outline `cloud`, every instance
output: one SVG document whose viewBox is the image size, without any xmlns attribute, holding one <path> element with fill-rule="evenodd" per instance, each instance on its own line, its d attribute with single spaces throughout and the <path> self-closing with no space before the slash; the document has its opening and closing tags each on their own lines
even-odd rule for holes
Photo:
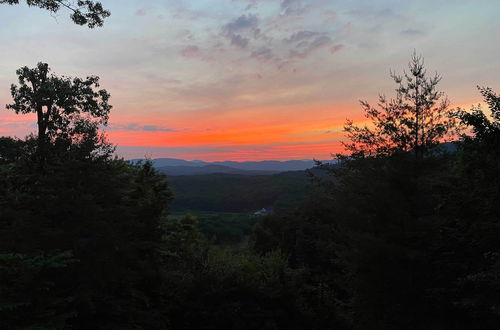
<svg viewBox="0 0 500 330">
<path fill-rule="evenodd" d="M 401 34 L 408 36 L 419 36 L 424 34 L 424 32 L 420 30 L 410 28 L 402 31 L 401 30 Z"/>
<path fill-rule="evenodd" d="M 246 6 L 245 10 L 247 11 L 251 9 L 256 7 L 259 0 L 248 0 L 249 4 Z"/>
<path fill-rule="evenodd" d="M 142 128 L 143 131 L 154 132 L 174 132 L 176 131 L 170 128 L 162 127 L 161 127 L 153 125 L 146 125 L 142 126 Z"/>
<path fill-rule="evenodd" d="M 223 26 L 223 30 L 228 34 L 232 34 L 244 31 L 253 30 L 258 28 L 259 19 L 256 15 L 252 14 L 242 15 L 230 22 Z"/>
<path fill-rule="evenodd" d="M 113 124 L 109 126 L 109 129 L 113 131 L 134 131 L 155 132 L 175 132 L 177 131 L 171 128 L 152 125 L 141 125 L 138 123 L 131 123 L 129 124 L 121 125 L 117 124 Z"/>
<path fill-rule="evenodd" d="M 260 62 L 264 62 L 268 61 L 272 59 L 274 55 L 271 49 L 267 47 L 262 47 L 252 52 L 251 57 L 256 59 L 260 61 Z"/>
<path fill-rule="evenodd" d="M 179 79 L 172 78 L 161 75 L 160 75 L 153 73 L 147 73 L 143 76 L 149 81 L 157 85 L 169 85 L 167 86 L 175 85 L 173 86 L 181 85 L 183 82 Z"/>
<path fill-rule="evenodd" d="M 242 36 L 238 34 L 234 34 L 236 35 L 232 35 L 230 40 L 231 45 L 236 46 L 241 48 L 245 48 L 248 46 L 250 39 Z"/>
<path fill-rule="evenodd" d="M 145 16 L 146 14 L 146 10 L 144 9 L 138 9 L 135 13 L 136 16 Z"/>
<path fill-rule="evenodd" d="M 366 8 L 357 8 L 349 11 L 349 14 L 355 17 L 357 17 L 362 19 L 371 18 L 393 18 L 397 16 L 392 9 L 388 8 L 381 9 L 377 9 L 365 7 Z"/>
<path fill-rule="evenodd" d="M 203 58 L 203 54 L 201 50 L 198 46 L 194 45 L 188 45 L 181 50 L 180 53 L 183 57 L 190 59 L 198 59 Z"/>
<path fill-rule="evenodd" d="M 336 21 L 337 21 L 337 15 L 336 11 L 332 10 L 326 10 L 328 11 L 324 11 L 322 14 L 325 18 L 324 17 L 324 22 L 327 23 L 332 23 Z"/>
<path fill-rule="evenodd" d="M 182 29 L 176 33 L 176 38 L 178 38 L 189 41 L 192 41 L 196 39 L 196 37 L 192 31 L 187 29 Z"/>
<path fill-rule="evenodd" d="M 307 6 L 303 5 L 303 4 L 302 0 L 282 0 L 280 6 L 282 11 L 282 15 L 299 15 L 303 14 L 307 10 Z"/>
<path fill-rule="evenodd" d="M 309 45 L 308 47 L 309 51 L 314 50 L 315 50 L 324 46 L 331 43 L 331 38 L 325 35 L 321 35 L 323 36 L 319 36 L 312 41 Z"/>
<path fill-rule="evenodd" d="M 344 48 L 344 45 L 340 44 L 337 44 L 330 48 L 330 50 L 331 54 L 335 54 Z"/>
<path fill-rule="evenodd" d="M 302 59 L 306 58 L 317 50 L 326 47 L 332 43 L 331 37 L 324 35 L 320 35 L 309 41 L 310 40 L 306 40 L 299 43 L 294 49 L 290 50 L 289 57 L 292 58 L 302 58 Z"/>
<path fill-rule="evenodd" d="M 256 15 L 252 14 L 245 14 L 240 16 L 226 24 L 222 28 L 222 33 L 226 38 L 230 40 L 230 44 L 237 47 L 242 48 L 246 48 L 250 42 L 250 38 L 258 38 L 261 32 L 259 28 L 259 19 Z"/>
<path fill-rule="evenodd" d="M 285 41 L 289 43 L 293 43 L 302 41 L 306 39 L 309 39 L 316 36 L 320 35 L 320 33 L 318 32 L 309 31 L 303 30 L 305 31 L 300 31 L 296 32 L 293 34 L 288 38 L 284 39 Z"/>
<path fill-rule="evenodd" d="M 164 4 L 165 2 L 170 14 L 169 16 L 173 19 L 178 20 L 182 20 L 193 21 L 209 19 L 213 19 L 217 16 L 215 14 L 205 10 L 195 9 L 191 6 L 190 7 L 189 1 L 168 0 L 163 0 Z"/>
</svg>

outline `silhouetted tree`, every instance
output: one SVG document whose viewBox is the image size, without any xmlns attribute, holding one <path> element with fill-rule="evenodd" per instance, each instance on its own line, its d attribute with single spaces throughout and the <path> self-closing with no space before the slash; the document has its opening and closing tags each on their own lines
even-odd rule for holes
<svg viewBox="0 0 500 330">
<path fill-rule="evenodd" d="M 165 177 L 156 171 L 149 162 L 132 165 L 113 156 L 113 148 L 99 131 L 100 125 L 106 124 L 111 107 L 108 103 L 109 95 L 105 90 L 96 90 L 99 78 L 73 79 L 51 75 L 47 64 L 40 64 L 34 69 L 23 68 L 18 71 L 20 86 L 12 86 L 14 104 L 7 106 L 19 113 L 36 112 L 38 121 L 38 136 L 29 136 L 20 148 L 13 146 L 11 140 L 6 140 L 7 152 L 1 151 L 1 157 L 10 163 L 0 167 L 0 284 L 0 318 L 9 329 L 27 328 L 76 329 L 104 328 L 109 329 L 161 329 L 166 327 L 167 321 L 162 309 L 161 294 L 162 283 L 160 250 L 163 232 L 160 225 L 171 196 Z M 33 162 L 33 154 L 43 161 L 42 172 L 38 162 Z M 20 151 L 20 155 L 10 156 L 13 150 Z"/>
<path fill-rule="evenodd" d="M 199 231 L 196 219 L 190 215 L 178 220 L 168 220 L 165 224 L 164 246 L 162 250 L 164 258 L 164 286 L 163 293 L 167 306 L 166 310 L 172 329 L 301 329 L 305 327 L 294 291 L 295 273 L 289 269 L 286 258 L 279 251 L 271 251 L 260 256 L 252 255 L 246 252 L 239 252 L 226 248 L 215 247 L 208 242 Z"/>
<path fill-rule="evenodd" d="M 90 28 L 103 25 L 105 19 L 111 15 L 109 11 L 103 8 L 102 4 L 99 2 L 87 0 L 79 0 L 75 1 L 65 0 L 25 0 L 28 6 L 38 7 L 49 11 L 52 13 L 57 13 L 62 7 L 72 12 L 70 16 L 74 23 L 80 25 L 86 25 Z M 0 4 L 4 4 L 15 5 L 19 4 L 20 0 L 0 0 Z"/>
<path fill-rule="evenodd" d="M 474 139 L 477 141 L 481 141 L 485 138 L 490 137 L 496 137 L 500 128 L 500 96 L 495 93 L 490 87 L 478 87 L 478 88 L 483 97 L 485 102 L 489 107 L 491 119 L 489 119 L 480 106 L 474 107 L 468 112 L 462 109 L 458 109 L 457 116 L 461 119 L 462 123 L 472 128 L 473 136 L 463 135 L 464 140 L 469 141 Z"/>
<path fill-rule="evenodd" d="M 500 186 L 500 96 L 496 95 L 491 88 L 478 87 L 490 111 L 488 116 L 480 106 L 473 107 L 471 111 L 459 110 L 458 115 L 461 121 L 470 128 L 472 134 L 464 135 L 458 149 L 455 166 L 451 168 L 454 180 L 449 183 L 447 193 L 442 199 L 441 215 L 448 221 L 443 229 L 442 246 L 438 261 L 442 270 L 440 275 L 447 274 L 446 283 L 439 292 L 446 294 L 446 298 L 455 309 L 465 329 L 495 329 L 500 323 L 500 313 L 498 307 L 498 298 L 500 294 L 498 279 L 500 272 L 500 244 L 498 238 L 500 234 L 500 210 L 499 206 Z"/>
<path fill-rule="evenodd" d="M 448 108 L 448 102 L 442 93 L 437 91 L 440 76 L 427 77 L 422 58 L 414 54 L 409 65 L 410 71 L 402 76 L 390 74 L 398 85 L 394 100 L 380 96 L 378 109 L 362 101 L 363 110 L 371 123 L 361 128 L 348 121 L 345 128 L 349 141 L 344 144 L 351 154 L 340 156 L 340 162 L 333 164 L 321 164 L 317 170 L 311 172 L 315 188 L 310 200 L 294 212 L 274 214 L 259 222 L 255 228 L 253 241 L 258 252 L 279 248 L 290 256 L 290 266 L 309 273 L 309 280 L 299 287 L 300 296 L 317 316 L 314 328 L 340 327 L 348 321 L 354 329 L 458 329 L 470 328 L 471 323 L 465 321 L 451 290 L 457 290 L 456 266 L 460 256 L 447 258 L 456 246 L 455 238 L 448 229 L 448 217 L 442 213 L 454 186 L 455 175 L 452 170 L 456 159 L 454 154 L 433 152 L 433 147 L 454 134 L 458 126 L 456 113 Z M 330 319 L 322 314 L 330 309 Z"/>
<path fill-rule="evenodd" d="M 69 315 L 61 312 L 73 298 L 72 292 L 62 292 L 56 287 L 54 279 L 62 275 L 67 267 L 79 261 L 72 257 L 71 252 L 55 252 L 48 253 L 41 253 L 30 256 L 18 253 L 8 253 L 0 254 L 0 301 L 1 329 L 35 328 L 40 329 L 59 329 L 64 328 Z"/>
<path fill-rule="evenodd" d="M 289 267 L 299 274 L 294 283 L 293 289 L 295 301 L 297 305 L 297 317 L 301 317 L 302 323 L 296 326 L 301 329 L 350 329 L 351 315 L 350 304 L 351 294 L 344 262 L 339 254 L 341 247 L 345 242 L 339 234 L 338 223 L 334 221 L 335 213 L 335 207 L 325 194 L 320 194 L 316 191 L 314 197 L 295 210 L 279 211 L 274 214 L 266 216 L 255 226 L 251 241 L 255 253 L 263 254 L 278 250 L 288 256 Z"/>
<path fill-rule="evenodd" d="M 51 143 L 80 139 L 87 133 L 96 134 L 99 125 L 106 125 L 109 117 L 109 113 L 112 107 L 108 102 L 110 95 L 105 89 L 99 89 L 99 77 L 91 76 L 84 79 L 79 78 L 59 77 L 51 73 L 47 63 L 38 63 L 37 67 L 32 69 L 24 67 L 16 71 L 19 78 L 19 86 L 12 84 L 11 91 L 14 103 L 7 105 L 7 109 L 11 109 L 18 113 L 36 113 L 37 117 L 38 134 L 37 138 L 38 144 L 37 152 L 40 162 L 44 162 L 47 155 L 47 143 Z"/>
<path fill-rule="evenodd" d="M 21 161 L 8 171 L 2 171 L 0 194 L 0 254 L 11 255 L 22 255 L 28 263 L 25 268 L 15 266 L 16 259 L 9 258 L 6 270 L 14 270 L 6 274 L 7 278 L 19 278 L 16 287 L 33 287 L 31 294 L 19 290 L 20 304 L 11 309 L 0 310 L 0 319 L 9 319 L 13 328 L 35 326 L 40 322 L 49 323 L 57 319 L 65 321 L 58 329 L 72 328 L 77 329 L 101 328 L 114 329 L 145 328 L 162 329 L 166 324 L 160 297 L 162 282 L 160 274 L 161 263 L 160 250 L 162 239 L 160 223 L 170 199 L 170 191 L 163 175 L 157 173 L 149 163 L 132 166 L 123 160 L 74 158 L 69 150 L 67 158 L 60 157 L 48 160 L 44 172 L 39 172 L 36 165 Z M 40 264 L 58 251 L 70 252 L 76 260 L 66 267 L 43 266 L 41 270 L 28 264 L 34 257 Z M 1 282 L 0 291 L 10 292 L 9 301 L 15 301 L 7 282 Z M 32 273 L 14 275 L 24 270 Z M 45 299 L 39 299 L 42 291 Z"/>
<path fill-rule="evenodd" d="M 344 128 L 350 141 L 344 144 L 345 148 L 353 155 L 367 156 L 388 155 L 398 152 L 405 152 L 413 150 L 417 158 L 421 158 L 427 149 L 443 141 L 444 137 L 453 132 L 451 131 L 455 124 L 455 120 L 449 107 L 449 103 L 443 92 L 437 91 L 437 86 L 442 77 L 437 74 L 428 78 L 424 65 L 423 58 L 414 53 L 408 67 L 410 72 L 405 72 L 403 76 L 391 72 L 391 76 L 397 85 L 395 98 L 388 98 L 384 95 L 379 95 L 378 108 L 374 107 L 365 101 L 361 101 L 361 105 L 366 116 L 371 123 L 362 127 L 357 127 L 352 121 L 348 120 Z"/>
<path fill-rule="evenodd" d="M 9 137 L 0 137 L 0 165 L 5 164 L 13 163 L 21 157 L 23 153 L 23 146 L 25 145 L 24 141 L 17 139 Z"/>
</svg>

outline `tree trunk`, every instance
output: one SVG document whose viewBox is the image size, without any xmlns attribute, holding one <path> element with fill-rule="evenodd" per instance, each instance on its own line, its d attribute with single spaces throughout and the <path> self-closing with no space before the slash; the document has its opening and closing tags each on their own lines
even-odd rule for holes
<svg viewBox="0 0 500 330">
<path fill-rule="evenodd" d="M 41 105 L 37 106 L 37 118 L 38 134 L 37 149 L 36 154 L 37 152 L 37 157 L 40 163 L 40 166 L 43 167 L 44 161 L 45 163 L 46 153 L 46 135 L 47 123 L 43 112 L 43 108 Z"/>
</svg>

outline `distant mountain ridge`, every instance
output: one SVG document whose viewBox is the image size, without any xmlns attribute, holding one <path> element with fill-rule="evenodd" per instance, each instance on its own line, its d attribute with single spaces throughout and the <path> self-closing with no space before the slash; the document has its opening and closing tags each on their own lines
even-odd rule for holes
<svg viewBox="0 0 500 330">
<path fill-rule="evenodd" d="M 302 171 L 314 167 L 315 163 L 313 160 L 299 160 L 277 161 L 270 160 L 266 161 L 242 161 L 244 162 L 230 161 L 208 162 L 198 160 L 190 161 L 173 158 L 158 158 L 152 160 L 153 166 L 160 171 L 168 175 L 176 176 L 183 175 L 199 175 L 220 173 L 250 175 L 267 175 L 291 171 Z M 142 160 L 140 159 L 129 160 L 134 163 Z"/>
<path fill-rule="evenodd" d="M 243 170 L 226 166 L 218 165 L 206 165 L 204 166 L 165 166 L 157 167 L 158 170 L 165 174 L 173 176 L 190 175 L 220 174 L 228 174 L 251 175 L 267 175 L 280 173 L 276 171 L 252 170 Z"/>
</svg>

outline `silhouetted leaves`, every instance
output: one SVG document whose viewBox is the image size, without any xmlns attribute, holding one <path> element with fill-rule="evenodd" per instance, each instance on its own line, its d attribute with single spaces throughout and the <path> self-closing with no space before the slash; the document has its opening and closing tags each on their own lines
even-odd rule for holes
<svg viewBox="0 0 500 330">
<path fill-rule="evenodd" d="M 371 123 L 362 127 L 358 127 L 351 121 L 347 121 L 344 129 L 350 141 L 343 144 L 353 156 L 384 156 L 399 152 L 406 152 L 413 150 L 419 159 L 429 148 L 438 144 L 446 136 L 450 134 L 455 126 L 455 120 L 449 107 L 449 102 L 444 94 L 436 89 L 441 77 L 437 74 L 428 78 L 424 65 L 423 58 L 414 53 L 408 66 L 409 72 L 405 72 L 403 77 L 391 72 L 391 76 L 397 85 L 395 98 L 388 98 L 384 95 L 379 95 L 378 108 L 374 107 L 365 101 L 361 101 L 362 108 Z"/>
<path fill-rule="evenodd" d="M 56 13 L 62 9 L 66 9 L 71 12 L 70 16 L 74 23 L 78 25 L 86 25 L 90 28 L 99 27 L 103 25 L 105 19 L 111 15 L 109 11 L 103 8 L 102 4 L 99 2 L 87 0 L 79 0 L 75 1 L 63 0 L 26 0 L 27 5 L 47 10 L 52 13 Z M 21 2 L 18 0 L 0 0 L 0 4 L 18 5 Z"/>
<path fill-rule="evenodd" d="M 16 71 L 19 81 L 19 86 L 13 84 L 10 89 L 14 102 L 5 106 L 19 114 L 33 113 L 37 114 L 37 125 L 38 129 L 37 142 L 37 155 L 42 166 L 45 161 L 51 146 L 63 151 L 77 145 L 85 149 L 84 153 L 89 157 L 108 156 L 112 151 L 109 145 L 105 144 L 104 136 L 98 132 L 99 125 L 107 125 L 110 111 L 112 107 L 108 102 L 110 97 L 109 93 L 103 89 L 99 89 L 99 77 L 92 76 L 85 79 L 77 78 L 59 77 L 51 73 L 47 63 L 38 63 L 37 67 L 32 69 L 24 67 Z"/>
</svg>

